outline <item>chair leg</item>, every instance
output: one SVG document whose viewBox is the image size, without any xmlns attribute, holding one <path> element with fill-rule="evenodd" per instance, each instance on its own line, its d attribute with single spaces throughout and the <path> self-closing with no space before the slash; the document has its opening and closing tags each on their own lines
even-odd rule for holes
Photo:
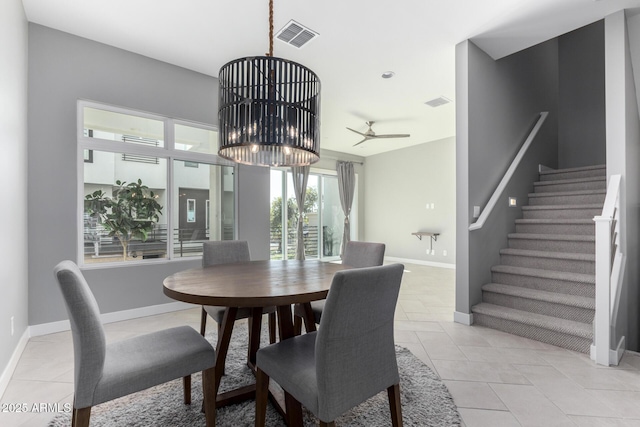
<svg viewBox="0 0 640 427">
<path fill-rule="evenodd" d="M 297 336 L 301 335 L 302 329 L 302 318 L 298 316 L 294 316 L 294 334 Z"/>
<path fill-rule="evenodd" d="M 270 344 L 274 344 L 276 341 L 276 313 L 274 312 L 268 314 L 268 318 L 269 338 Z"/>
<path fill-rule="evenodd" d="M 75 408 L 74 406 L 72 416 L 72 427 L 88 427 L 90 419 L 91 407 L 81 408 Z"/>
<path fill-rule="evenodd" d="M 399 383 L 391 386 L 387 389 L 390 407 L 392 422 L 392 427 L 402 427 L 403 423 L 402 419 L 402 415 L 400 394 L 400 390 Z"/>
<path fill-rule="evenodd" d="M 255 423 L 255 427 L 264 427 L 266 423 L 266 414 L 268 393 L 269 383 L 269 377 L 259 368 L 257 368 L 256 375 L 256 402 Z"/>
<path fill-rule="evenodd" d="M 216 397 L 215 385 L 216 379 L 215 366 L 202 372 L 203 382 L 204 408 L 207 427 L 215 427 L 216 419 Z"/>
<path fill-rule="evenodd" d="M 202 336 L 205 336 L 205 334 L 207 318 L 208 315 L 204 308 L 205 307 L 202 307 L 201 318 L 200 332 Z"/>
<path fill-rule="evenodd" d="M 184 404 L 189 405 L 191 404 L 191 376 L 189 375 L 184 377 L 183 378 L 184 398 Z"/>
</svg>

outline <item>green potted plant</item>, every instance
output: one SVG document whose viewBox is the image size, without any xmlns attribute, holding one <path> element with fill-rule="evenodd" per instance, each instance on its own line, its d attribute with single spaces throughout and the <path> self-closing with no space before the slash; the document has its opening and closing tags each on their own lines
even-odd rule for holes
<svg viewBox="0 0 640 427">
<path fill-rule="evenodd" d="M 123 249 L 123 260 L 126 260 L 130 241 L 135 238 L 146 242 L 149 233 L 153 231 L 154 224 L 158 222 L 163 207 L 156 201 L 157 197 L 139 178 L 137 182 L 127 183 L 118 179 L 111 198 L 100 189 L 85 196 L 85 211 L 92 217 L 97 218 L 98 222 L 102 224 L 109 236 L 117 238 Z"/>
</svg>

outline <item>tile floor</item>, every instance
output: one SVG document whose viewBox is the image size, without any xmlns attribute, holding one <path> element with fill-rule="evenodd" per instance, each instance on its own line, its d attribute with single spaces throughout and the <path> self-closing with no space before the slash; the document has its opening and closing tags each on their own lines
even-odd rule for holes
<svg viewBox="0 0 640 427">
<path fill-rule="evenodd" d="M 619 367 L 606 368 L 594 365 L 586 355 L 478 326 L 467 327 L 453 322 L 455 270 L 407 264 L 396 315 L 396 342 L 410 349 L 443 379 L 454 398 L 466 427 L 555 426 L 610 426 L 621 427 L 640 426 L 640 354 L 627 352 Z M 72 341 L 69 331 L 30 339 L 0 404 L 28 404 L 29 409 L 33 403 L 72 403 L 73 375 Z M 189 324 L 197 329 L 199 324 L 199 308 L 105 325 L 108 340 L 118 340 L 170 326 Z M 0 413 L 0 427 L 45 426 L 55 414 L 46 411 L 39 413 Z"/>
</svg>

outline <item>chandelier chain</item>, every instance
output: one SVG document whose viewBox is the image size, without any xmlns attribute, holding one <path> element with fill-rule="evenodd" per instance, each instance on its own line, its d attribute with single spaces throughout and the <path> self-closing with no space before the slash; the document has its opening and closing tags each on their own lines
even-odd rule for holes
<svg viewBox="0 0 640 427">
<path fill-rule="evenodd" d="M 269 0 L 269 52 L 266 56 L 273 57 L 273 31 L 274 27 L 273 20 L 274 22 L 273 14 L 273 0 Z"/>
</svg>

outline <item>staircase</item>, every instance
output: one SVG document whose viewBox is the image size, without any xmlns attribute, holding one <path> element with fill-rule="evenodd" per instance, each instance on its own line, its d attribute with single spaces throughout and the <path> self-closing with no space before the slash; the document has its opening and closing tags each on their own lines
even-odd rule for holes
<svg viewBox="0 0 640 427">
<path fill-rule="evenodd" d="M 522 207 L 523 219 L 516 219 L 515 232 L 508 235 L 508 247 L 500 251 L 500 265 L 492 266 L 492 282 L 482 286 L 482 303 L 472 307 L 474 323 L 584 353 L 589 353 L 593 338 L 593 322 L 595 307 L 595 225 L 592 217 L 601 214 L 606 192 L 606 171 L 604 165 L 540 172 L 540 181 L 534 183 L 534 192 L 529 195 L 529 205 Z"/>
</svg>

